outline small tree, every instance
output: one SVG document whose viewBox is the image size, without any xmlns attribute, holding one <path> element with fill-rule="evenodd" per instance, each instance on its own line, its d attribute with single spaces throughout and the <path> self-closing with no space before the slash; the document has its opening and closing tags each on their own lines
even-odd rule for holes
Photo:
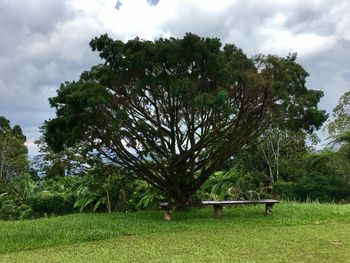
<svg viewBox="0 0 350 263">
<path fill-rule="evenodd" d="M 136 176 L 165 191 L 176 201 L 187 201 L 190 197 L 227 159 L 243 150 L 247 144 L 258 137 L 274 122 L 283 128 L 311 130 L 320 127 L 326 117 L 324 111 L 317 110 L 317 105 L 322 95 L 321 91 L 308 90 L 305 86 L 305 78 L 309 75 L 296 61 L 296 55 L 291 55 L 285 58 L 259 55 L 251 60 L 239 49 L 229 43 L 222 48 L 219 40 L 214 38 L 201 38 L 192 34 L 188 34 L 182 39 L 160 39 L 154 42 L 137 39 L 126 42 L 112 40 L 106 34 L 89 42 L 93 50 L 98 52 L 105 63 L 95 66 L 89 71 L 84 72 L 78 82 L 67 82 L 61 85 L 56 97 L 50 99 L 51 106 L 55 108 L 57 117 L 47 122 L 45 135 L 47 143 L 57 151 L 83 141 L 89 144 L 91 150 L 97 152 L 111 162 L 133 171 Z"/>
</svg>

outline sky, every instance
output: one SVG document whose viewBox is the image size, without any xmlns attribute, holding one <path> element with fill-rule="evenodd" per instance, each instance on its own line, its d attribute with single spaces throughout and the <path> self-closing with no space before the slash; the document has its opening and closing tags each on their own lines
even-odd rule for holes
<svg viewBox="0 0 350 263">
<path fill-rule="evenodd" d="M 204 37 L 218 37 L 225 43 L 233 43 L 250 56 L 262 53 L 284 56 L 294 52 L 298 53 L 298 61 L 310 74 L 307 83 L 308 88 L 324 91 L 325 95 L 318 106 L 330 113 L 337 103 L 341 95 L 350 89 L 350 0 L 263 0 L 120 0 L 116 9 L 117 0 L 0 0 L 0 34 L 2 38 L 0 42 L 0 115 L 10 120 L 12 125 L 19 124 L 27 137 L 27 145 L 31 157 L 38 153 L 34 141 L 40 136 L 39 127 L 44 121 L 54 117 L 54 110 L 49 107 L 48 98 L 54 96 L 61 83 L 78 79 L 81 73 L 97 63 L 101 63 L 96 53 L 92 52 L 88 44 L 93 37 L 107 33 L 113 38 L 126 41 L 137 36 L 143 39 L 152 40 L 162 37 L 183 37 L 186 32 L 191 32 Z"/>
</svg>

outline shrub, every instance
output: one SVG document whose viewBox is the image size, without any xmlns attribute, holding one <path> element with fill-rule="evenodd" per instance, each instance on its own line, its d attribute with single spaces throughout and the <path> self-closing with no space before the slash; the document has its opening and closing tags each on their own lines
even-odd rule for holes
<svg viewBox="0 0 350 263">
<path fill-rule="evenodd" d="M 161 193 L 159 189 L 157 189 L 151 185 L 143 181 L 137 181 L 134 192 L 133 192 L 130 200 L 130 204 L 136 209 L 150 209 L 155 208 L 159 206 L 159 201 L 164 200 L 166 196 L 162 193 Z"/>
<path fill-rule="evenodd" d="M 126 211 L 132 208 L 130 201 L 131 195 L 135 190 L 135 182 L 128 176 L 126 176 L 125 171 L 116 168 L 112 166 L 96 166 L 88 171 L 86 175 L 76 184 L 76 190 L 75 190 L 77 198 L 75 205 L 81 211 L 103 212 L 122 211 Z"/>
<path fill-rule="evenodd" d="M 53 192 L 44 191 L 36 194 L 29 198 L 26 203 L 31 207 L 33 211 L 36 216 L 41 216 L 45 214 L 52 215 L 61 215 L 71 213 L 75 211 L 74 207 L 75 199 L 73 195 L 66 196 L 62 194 Z"/>
<path fill-rule="evenodd" d="M 279 195 L 283 199 L 287 199 L 289 200 L 294 199 L 300 201 L 309 201 L 332 202 L 338 202 L 344 200 L 349 200 L 350 196 L 350 186 L 346 179 L 340 176 L 331 176 L 327 174 L 317 173 L 313 173 L 306 176 L 300 178 L 295 182 L 289 182 L 279 181 L 275 184 L 274 188 L 274 192 Z"/>
<path fill-rule="evenodd" d="M 226 172 L 220 171 L 211 176 L 200 189 L 193 198 L 195 200 L 237 200 L 254 199 L 258 199 L 270 197 L 265 188 L 261 182 L 263 180 L 259 174 L 259 176 L 248 173 L 242 174 L 238 173 L 234 168 Z"/>
<path fill-rule="evenodd" d="M 275 195 L 282 199 L 287 200 L 295 200 L 296 198 L 296 183 L 294 182 L 287 182 L 279 180 L 274 185 L 273 191 Z"/>
<path fill-rule="evenodd" d="M 350 194 L 349 185 L 345 179 L 345 178 L 338 176 L 334 176 L 319 174 L 312 174 L 306 177 L 302 177 L 297 183 L 295 187 L 295 193 L 297 199 L 302 201 L 309 200 L 317 200 L 321 202 L 328 202 L 344 200 L 348 199 Z"/>
<path fill-rule="evenodd" d="M 12 200 L 8 200 L 4 202 L 3 201 L 0 211 L 0 218 L 4 220 L 10 220 L 27 219 L 32 218 L 33 214 L 33 212 L 30 206 L 24 204 L 19 206 L 15 204 Z"/>
</svg>

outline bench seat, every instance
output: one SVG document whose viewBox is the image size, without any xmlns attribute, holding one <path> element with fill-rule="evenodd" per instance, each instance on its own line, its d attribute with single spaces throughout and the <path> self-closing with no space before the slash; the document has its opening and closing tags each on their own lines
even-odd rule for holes
<svg viewBox="0 0 350 263">
<path fill-rule="evenodd" d="M 278 204 L 279 202 L 278 200 L 270 199 L 260 199 L 258 200 L 236 200 L 214 201 L 201 201 L 181 203 L 169 202 L 159 202 L 161 209 L 165 210 L 164 219 L 168 221 L 172 219 L 172 209 L 178 207 L 193 207 L 210 206 L 214 206 L 214 213 L 215 217 L 219 219 L 224 215 L 222 210 L 223 206 L 232 205 L 248 205 L 265 204 L 265 211 L 266 215 L 272 215 L 272 209 L 274 204 Z"/>
</svg>

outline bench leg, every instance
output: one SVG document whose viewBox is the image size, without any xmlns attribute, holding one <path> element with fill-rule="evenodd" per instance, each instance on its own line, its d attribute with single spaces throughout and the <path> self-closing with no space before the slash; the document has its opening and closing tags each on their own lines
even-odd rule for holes
<svg viewBox="0 0 350 263">
<path fill-rule="evenodd" d="M 270 215 L 272 215 L 273 204 L 266 204 L 265 207 L 265 214 L 269 216 Z"/>
<path fill-rule="evenodd" d="M 172 219 L 172 215 L 171 210 L 165 210 L 164 215 L 164 220 L 166 221 L 170 221 Z"/>
<path fill-rule="evenodd" d="M 220 205 L 214 205 L 214 214 L 217 219 L 221 219 L 223 215 L 223 207 Z"/>
</svg>

